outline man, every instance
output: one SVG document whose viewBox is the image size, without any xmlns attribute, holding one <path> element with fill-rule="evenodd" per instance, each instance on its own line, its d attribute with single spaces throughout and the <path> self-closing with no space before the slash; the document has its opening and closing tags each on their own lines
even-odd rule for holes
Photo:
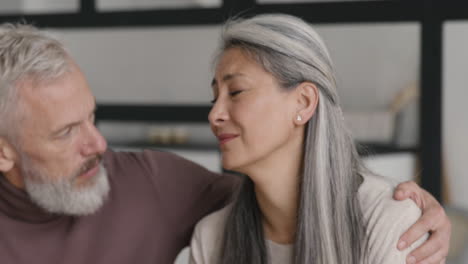
<svg viewBox="0 0 468 264">
<path fill-rule="evenodd" d="M 95 100 L 82 73 L 60 42 L 30 26 L 0 25 L 0 32 L 0 167 L 0 255 L 3 263 L 105 263 L 172 263 L 180 250 L 188 244 L 194 225 L 201 217 L 222 207 L 227 203 L 237 181 L 235 177 L 217 175 L 179 157 L 170 154 L 153 151 L 146 151 L 138 153 L 119 153 L 108 150 L 105 140 L 94 125 Z M 407 245 L 429 230 L 434 233 L 429 241 L 413 253 L 417 260 L 428 259 L 440 263 L 447 253 L 450 225 L 439 204 L 419 188 L 413 186 L 399 193 L 401 200 L 411 196 L 424 203 L 422 220 L 412 228 L 404 239 Z M 435 226 L 425 222 L 428 217 L 439 222 Z"/>
</svg>

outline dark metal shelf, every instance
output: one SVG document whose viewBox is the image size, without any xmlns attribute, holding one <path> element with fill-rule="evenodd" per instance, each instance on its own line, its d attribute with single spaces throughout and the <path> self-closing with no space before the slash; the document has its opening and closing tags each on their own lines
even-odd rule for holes
<svg viewBox="0 0 468 264">
<path fill-rule="evenodd" d="M 408 153 L 418 153 L 419 151 L 419 147 L 402 147 L 392 144 L 373 143 L 369 142 L 359 142 L 357 145 L 358 153 L 362 156 L 369 156 L 385 154 Z"/>
<path fill-rule="evenodd" d="M 203 8 L 197 7 L 135 10 L 115 11 L 98 11 L 95 7 L 95 0 L 81 0 L 81 11 L 70 13 L 16 14 L 0 14 L 0 22 L 25 21 L 40 27 L 67 28 L 93 28 L 163 26 L 219 25 L 228 18 L 240 13 L 245 16 L 263 13 L 279 12 L 298 16 L 312 23 L 359 23 L 392 22 L 422 22 L 425 18 L 424 7 L 437 11 L 432 14 L 440 20 L 455 20 L 468 19 L 468 4 L 464 1 L 422 0 L 353 1 L 341 2 L 259 4 L 251 0 L 224 0 L 223 6 L 216 8 Z"/>
<path fill-rule="evenodd" d="M 123 121 L 132 122 L 149 121 L 160 122 L 177 123 L 181 122 L 188 123 L 199 123 L 208 122 L 208 114 L 211 108 L 210 106 L 200 105 L 129 105 L 107 104 L 98 104 L 96 114 L 96 121 L 99 122 L 103 120 Z"/>
<path fill-rule="evenodd" d="M 73 13 L 27 14 L 16 14 L 0 15 L 0 22 L 11 21 L 27 21 L 40 27 L 69 28 L 132 27 L 159 26 L 183 26 L 206 25 L 218 25 L 234 15 L 240 13 L 244 16 L 248 16 L 261 13 L 279 12 L 299 16 L 312 23 L 354 23 L 377 22 L 398 22 L 421 21 L 423 17 L 421 5 L 418 1 L 402 0 L 400 1 L 367 1 L 345 2 L 306 3 L 270 4 L 226 4 L 218 8 L 201 8 L 197 7 L 189 8 L 112 11 L 97 11 L 88 4 L 81 12 Z"/>
<path fill-rule="evenodd" d="M 185 9 L 170 9 L 148 10 L 122 11 L 91 13 L 76 13 L 20 15 L 4 15 L 0 16 L 0 22 L 13 21 L 26 21 L 40 27 L 65 28 L 97 28 L 128 27 L 161 26 L 213 25 L 222 23 L 225 19 L 219 9 L 211 8 L 189 8 Z"/>
</svg>

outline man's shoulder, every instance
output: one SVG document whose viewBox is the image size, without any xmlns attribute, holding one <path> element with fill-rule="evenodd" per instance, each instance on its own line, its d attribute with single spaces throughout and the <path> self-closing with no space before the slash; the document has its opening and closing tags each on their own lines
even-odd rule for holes
<svg viewBox="0 0 468 264">
<path fill-rule="evenodd" d="M 157 169 L 163 169 L 166 167 L 182 167 L 186 166 L 191 167 L 197 166 L 196 164 L 190 161 L 175 154 L 168 152 L 163 151 L 146 149 L 139 151 L 117 151 L 109 149 L 105 153 L 103 157 L 107 169 L 111 169 L 115 167 L 120 169 L 125 168 L 129 168 L 133 170 L 146 169 L 152 170 Z"/>
<path fill-rule="evenodd" d="M 149 149 L 143 149 L 139 151 L 117 151 L 112 149 L 108 149 L 103 156 L 104 160 L 108 161 L 127 162 L 132 162 L 144 160 L 150 160 L 153 162 L 165 162 L 169 161 L 182 162 L 189 162 L 189 161 L 173 153 L 159 150 Z"/>
</svg>

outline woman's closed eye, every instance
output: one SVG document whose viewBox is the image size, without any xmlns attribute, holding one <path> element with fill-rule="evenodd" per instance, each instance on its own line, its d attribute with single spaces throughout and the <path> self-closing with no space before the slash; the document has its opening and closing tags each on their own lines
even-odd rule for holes
<svg viewBox="0 0 468 264">
<path fill-rule="evenodd" d="M 229 92 L 229 95 L 232 97 L 234 97 L 239 94 L 243 92 L 245 90 L 234 90 L 236 91 Z M 217 97 L 215 98 L 210 101 L 212 103 L 210 104 L 215 104 L 217 100 Z"/>
<path fill-rule="evenodd" d="M 234 91 L 233 91 L 229 93 L 231 97 L 233 97 L 241 93 L 242 92 L 244 91 L 242 90 L 236 90 Z"/>
</svg>

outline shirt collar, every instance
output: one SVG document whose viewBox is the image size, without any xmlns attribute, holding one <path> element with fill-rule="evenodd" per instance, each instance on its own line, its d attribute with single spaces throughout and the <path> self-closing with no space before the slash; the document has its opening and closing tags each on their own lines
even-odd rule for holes
<svg viewBox="0 0 468 264">
<path fill-rule="evenodd" d="M 54 214 L 46 211 L 37 205 L 32 201 L 30 197 L 25 190 L 20 189 L 11 184 L 4 175 L 0 172 L 0 214 L 3 214 L 8 217 L 17 220 L 33 223 L 39 223 L 48 222 L 52 220 L 57 219 L 61 215 Z"/>
</svg>

